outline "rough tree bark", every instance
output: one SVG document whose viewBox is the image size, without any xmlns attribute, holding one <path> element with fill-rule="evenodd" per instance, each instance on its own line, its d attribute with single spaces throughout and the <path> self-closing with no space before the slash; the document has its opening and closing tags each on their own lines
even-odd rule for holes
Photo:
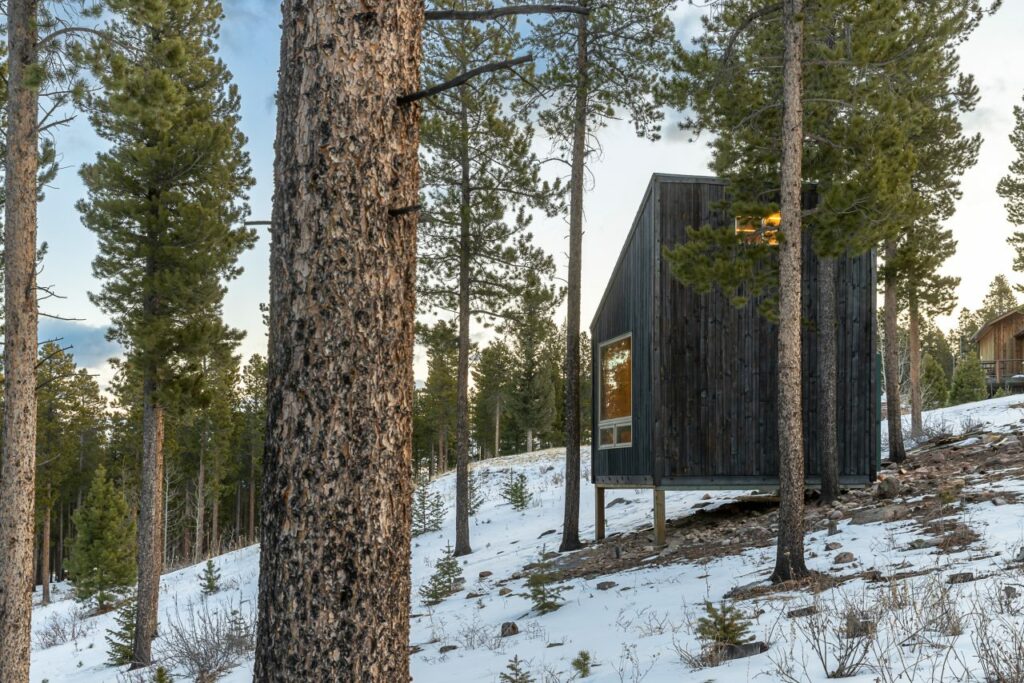
<svg viewBox="0 0 1024 683">
<path fill-rule="evenodd" d="M 137 561 L 138 565 L 137 614 L 133 643 L 132 669 L 146 667 L 152 663 L 152 641 L 157 634 L 160 577 L 163 569 L 164 539 L 164 508 L 163 493 L 164 471 L 163 452 L 164 430 L 164 410 L 157 397 L 157 384 L 153 371 L 146 369 L 143 379 L 143 451 L 140 489 Z"/>
<path fill-rule="evenodd" d="M 924 434 L 922 411 L 923 411 L 923 401 L 921 379 L 921 366 L 922 362 L 920 336 L 920 312 L 919 303 L 915 292 L 911 291 L 909 298 L 909 364 L 911 391 L 911 436 L 916 439 L 920 439 Z"/>
<path fill-rule="evenodd" d="M 418 203 L 418 107 L 397 105 L 398 97 L 417 89 L 424 5 L 418 0 L 367 1 L 363 0 L 284 0 L 272 229 L 268 414 L 262 497 L 259 617 L 254 681 L 408 682 L 408 654 L 410 589 L 411 457 L 416 207 Z"/>
<path fill-rule="evenodd" d="M 833 257 L 822 257 L 819 261 L 819 375 L 821 383 L 821 396 L 820 403 L 823 437 L 822 445 L 821 502 L 828 505 L 839 497 L 839 477 L 837 415 L 837 354 L 836 291 L 835 283 L 836 261 Z"/>
<path fill-rule="evenodd" d="M 22 683 L 29 679 L 32 581 L 33 577 L 36 414 L 37 407 L 35 398 L 37 337 L 36 251 L 38 147 L 38 89 L 30 86 L 28 73 L 36 62 L 36 0 L 9 0 L 7 7 L 8 67 L 6 190 L 4 252 L 5 303 L 3 459 L 0 475 L 0 642 L 4 654 L 0 658 L 0 683 Z"/>
<path fill-rule="evenodd" d="M 883 275 L 884 281 L 884 315 L 883 319 L 886 401 L 886 410 L 888 430 L 889 460 L 893 462 L 903 462 L 906 458 L 902 427 L 902 410 L 900 394 L 898 331 L 898 296 L 896 276 L 889 264 L 896 258 L 897 244 L 895 240 L 887 240 L 884 249 L 886 264 Z"/>
<path fill-rule="evenodd" d="M 453 552 L 454 556 L 464 556 L 472 552 L 469 536 L 469 399 L 470 299 L 471 204 L 472 199 L 469 139 L 467 106 L 464 98 L 469 96 L 464 87 L 460 91 L 461 140 L 460 159 L 460 222 L 459 255 L 458 334 L 456 447 L 456 543 Z"/>
<path fill-rule="evenodd" d="M 565 431 L 566 453 L 564 514 L 560 552 L 576 550 L 582 547 L 579 537 L 580 474 L 580 322 L 582 241 L 583 235 L 583 205 L 588 103 L 589 96 L 587 15 L 579 13 L 577 35 L 577 66 L 570 187 L 569 253 L 568 276 L 565 375 Z"/>
<path fill-rule="evenodd" d="M 779 462 L 780 498 L 778 544 L 773 580 L 778 582 L 801 578 L 807 574 L 804 556 L 804 489 L 805 485 L 802 416 L 801 286 L 802 280 L 802 153 L 803 119 L 802 98 L 803 0 L 783 0 L 784 23 L 783 120 L 781 176 L 781 207 L 783 240 L 779 252 L 779 346 L 778 350 Z"/>
</svg>

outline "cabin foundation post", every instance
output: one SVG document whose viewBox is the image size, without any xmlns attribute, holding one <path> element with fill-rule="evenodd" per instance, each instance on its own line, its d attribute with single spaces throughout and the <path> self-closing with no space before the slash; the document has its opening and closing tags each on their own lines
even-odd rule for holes
<svg viewBox="0 0 1024 683">
<path fill-rule="evenodd" d="M 604 540 L 605 536 L 605 488 L 595 485 L 595 540 L 598 541 Z"/>
<path fill-rule="evenodd" d="M 665 491 L 662 489 L 654 489 L 654 542 L 655 546 L 664 546 L 666 543 L 666 522 L 665 499 Z"/>
</svg>

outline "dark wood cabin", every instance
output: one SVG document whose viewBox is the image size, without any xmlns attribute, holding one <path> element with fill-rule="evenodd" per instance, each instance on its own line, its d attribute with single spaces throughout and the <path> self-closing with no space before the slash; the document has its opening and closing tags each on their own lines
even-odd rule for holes
<svg viewBox="0 0 1024 683">
<path fill-rule="evenodd" d="M 1001 388 L 1005 390 L 1017 393 L 1024 391 L 1024 313 L 1016 310 L 1004 314 L 984 324 L 974 336 L 972 341 L 976 344 L 982 367 L 986 371 L 989 393 L 993 393 Z"/>
<path fill-rule="evenodd" d="M 776 386 L 777 327 L 757 312 L 755 301 L 737 310 L 721 292 L 700 294 L 676 281 L 662 257 L 662 248 L 685 241 L 687 227 L 705 225 L 744 232 L 750 229 L 722 208 L 727 192 L 725 181 L 717 178 L 655 174 L 650 182 L 593 321 L 593 420 L 592 479 L 597 489 L 597 537 L 603 536 L 604 488 L 654 488 L 656 532 L 664 523 L 664 491 L 676 489 L 763 489 L 778 486 Z M 876 345 L 876 268 L 874 254 L 841 259 L 836 267 L 838 335 L 838 434 L 841 484 L 862 487 L 874 480 L 880 457 L 880 384 Z M 817 351 L 817 261 L 808 236 L 804 242 L 805 271 L 803 286 L 804 419 L 807 483 L 813 487 L 820 481 Z"/>
</svg>

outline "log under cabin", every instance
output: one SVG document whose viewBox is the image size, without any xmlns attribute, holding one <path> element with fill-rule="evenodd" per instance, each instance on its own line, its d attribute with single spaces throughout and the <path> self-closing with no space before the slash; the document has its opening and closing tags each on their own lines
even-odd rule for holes
<svg viewBox="0 0 1024 683">
<path fill-rule="evenodd" d="M 986 371 L 989 394 L 1001 389 L 1012 392 L 1024 392 L 1024 313 L 1015 309 L 988 322 L 980 328 L 973 338 L 977 346 L 982 367 Z"/>
<path fill-rule="evenodd" d="M 724 208 L 727 184 L 718 178 L 656 174 L 652 177 L 591 326 L 593 345 L 593 420 L 592 477 L 596 493 L 596 535 L 604 536 L 604 495 L 607 488 L 653 488 L 656 544 L 664 543 L 664 494 L 666 490 L 709 489 L 770 489 L 778 486 L 777 393 L 777 326 L 758 314 L 755 301 L 738 310 L 718 290 L 703 295 L 677 282 L 662 257 L 662 248 L 687 240 L 687 227 L 709 225 L 747 236 L 748 223 L 729 216 Z M 840 259 L 836 267 L 838 335 L 838 432 L 841 484 L 848 487 L 865 486 L 874 480 L 880 460 L 880 375 L 876 349 L 876 266 L 873 252 L 857 257 Z M 805 231 L 803 293 L 804 421 L 807 485 L 819 485 L 821 429 L 818 411 L 817 333 L 817 260 Z M 761 225 L 764 240 L 774 236 Z"/>
</svg>

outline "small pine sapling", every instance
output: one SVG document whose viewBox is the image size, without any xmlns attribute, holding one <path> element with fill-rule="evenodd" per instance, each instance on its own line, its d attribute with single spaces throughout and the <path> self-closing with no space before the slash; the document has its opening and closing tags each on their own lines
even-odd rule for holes
<svg viewBox="0 0 1024 683">
<path fill-rule="evenodd" d="M 507 663 L 506 671 L 499 674 L 499 683 L 535 683 L 535 679 L 531 676 L 529 672 L 523 668 L 523 664 L 517 655 Z"/>
<path fill-rule="evenodd" d="M 416 536 L 439 530 L 442 526 L 446 510 L 443 497 L 439 492 L 432 491 L 429 485 L 429 480 L 425 475 L 417 478 L 412 507 L 412 535 Z"/>
<path fill-rule="evenodd" d="M 589 652 L 585 650 L 581 650 L 571 662 L 571 665 L 579 678 L 586 678 L 590 676 L 593 664 L 592 657 Z"/>
<path fill-rule="evenodd" d="M 512 506 L 515 510 L 520 511 L 525 510 L 529 505 L 532 499 L 532 494 L 529 490 L 527 477 L 522 473 L 509 470 L 508 479 L 504 482 L 501 492 L 501 497 Z"/>
<path fill-rule="evenodd" d="M 438 604 L 443 600 L 459 591 L 464 583 L 462 569 L 449 542 L 443 555 L 435 565 L 435 571 L 426 584 L 420 587 L 419 593 L 425 605 L 430 606 Z"/>
<path fill-rule="evenodd" d="M 173 683 L 173 679 L 166 669 L 163 667 L 157 667 L 152 680 L 152 683 Z"/>
<path fill-rule="evenodd" d="M 482 489 L 482 477 L 476 473 L 472 473 L 468 481 L 469 487 L 469 514 L 474 517 L 482 506 L 485 500 Z"/>
<path fill-rule="evenodd" d="M 751 623 L 737 607 L 723 603 L 721 607 L 717 608 L 708 600 L 704 604 L 705 616 L 698 618 L 696 630 L 698 636 L 707 643 L 716 644 L 740 645 L 752 641 L 753 637 L 750 633 L 750 627 Z"/>
<path fill-rule="evenodd" d="M 220 581 L 221 575 L 212 559 L 206 562 L 202 575 L 200 577 L 202 594 L 207 597 L 220 591 Z"/>
<path fill-rule="evenodd" d="M 564 604 L 560 596 L 568 587 L 560 586 L 556 583 L 560 577 L 558 572 L 554 571 L 550 562 L 541 559 L 537 564 L 527 580 L 527 585 L 529 589 L 534 608 L 539 614 L 546 614 L 556 610 Z"/>
<path fill-rule="evenodd" d="M 118 609 L 115 616 L 116 627 L 107 630 L 105 638 L 108 646 L 108 663 L 112 666 L 123 666 L 132 662 L 137 605 L 135 596 L 125 601 Z"/>
</svg>

